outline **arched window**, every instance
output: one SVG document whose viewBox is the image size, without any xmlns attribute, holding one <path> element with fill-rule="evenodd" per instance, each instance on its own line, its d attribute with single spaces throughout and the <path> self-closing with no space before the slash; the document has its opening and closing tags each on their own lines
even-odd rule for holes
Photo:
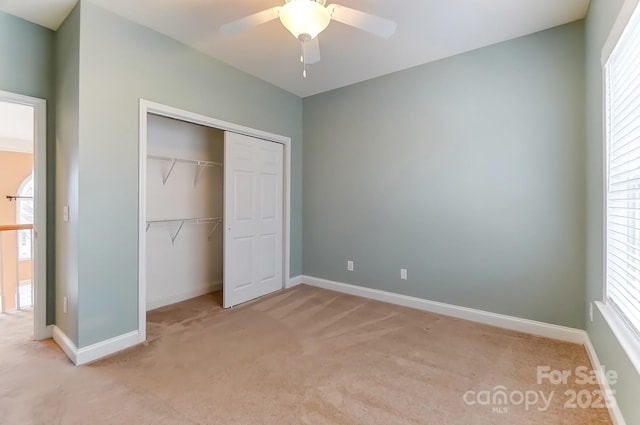
<svg viewBox="0 0 640 425">
<path fill-rule="evenodd" d="M 16 219 L 18 224 L 33 224 L 33 195 L 34 191 L 33 180 L 33 176 L 30 175 L 20 184 L 17 195 L 21 197 L 16 200 L 16 211 L 17 215 Z M 31 259 L 32 255 L 31 230 L 20 230 L 18 233 L 18 254 L 20 260 L 26 260 Z"/>
</svg>

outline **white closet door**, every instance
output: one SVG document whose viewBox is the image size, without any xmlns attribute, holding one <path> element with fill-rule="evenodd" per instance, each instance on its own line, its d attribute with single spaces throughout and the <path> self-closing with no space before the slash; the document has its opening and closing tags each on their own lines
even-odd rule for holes
<svg viewBox="0 0 640 425">
<path fill-rule="evenodd" d="M 283 145 L 229 132 L 225 132 L 224 184 L 225 188 L 224 279 L 223 289 L 224 307 L 228 308 L 283 288 L 283 251 L 282 247 L 283 219 Z"/>
</svg>

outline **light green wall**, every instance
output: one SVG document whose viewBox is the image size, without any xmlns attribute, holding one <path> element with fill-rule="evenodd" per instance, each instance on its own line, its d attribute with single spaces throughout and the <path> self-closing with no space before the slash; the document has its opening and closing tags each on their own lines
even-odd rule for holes
<svg viewBox="0 0 640 425">
<path fill-rule="evenodd" d="M 78 224 L 79 124 L 80 112 L 79 108 L 80 32 L 80 6 L 78 4 L 57 31 L 55 50 L 56 62 L 55 85 L 57 94 L 56 99 L 56 202 L 49 207 L 56 211 L 56 238 L 55 242 L 56 274 L 56 324 L 76 345 L 78 340 Z M 63 206 L 69 206 L 69 222 L 63 222 Z M 68 297 L 68 313 L 63 312 L 63 297 Z"/>
<path fill-rule="evenodd" d="M 79 219 L 79 325 L 78 346 L 83 347 L 137 329 L 138 286 L 138 100 L 142 98 L 254 128 L 292 137 L 292 199 L 291 276 L 301 273 L 302 139 L 302 99 L 212 59 L 167 37 L 115 15 L 89 2 L 81 1 L 80 68 Z"/>
<path fill-rule="evenodd" d="M 0 12 L 0 70 L 0 89 L 24 95 L 47 99 L 52 97 L 53 89 L 52 85 L 53 81 L 52 75 L 54 32 L 16 17 Z"/>
<path fill-rule="evenodd" d="M 52 205 L 55 201 L 55 146 L 54 142 L 55 132 L 54 77 L 54 32 L 16 17 L 0 12 L 0 90 L 43 99 L 47 100 L 47 189 L 48 205 Z M 54 254 L 55 240 L 54 211 L 49 208 L 47 223 L 48 244 L 47 269 L 47 324 L 54 323 L 55 297 L 55 261 Z"/>
<path fill-rule="evenodd" d="M 304 99 L 304 172 L 303 273 L 309 275 L 478 309 L 579 328 L 584 328 L 584 78 L 583 22 L 578 22 Z M 400 281 L 400 268 L 408 268 L 409 280 Z M 355 272 L 346 271 L 347 260 L 355 260 Z"/>
<path fill-rule="evenodd" d="M 602 300 L 604 291 L 603 236 L 603 198 L 604 180 L 603 157 L 603 109 L 601 51 L 616 18 L 625 0 L 592 0 L 586 22 L 586 51 L 587 131 L 587 165 L 586 169 L 588 222 L 587 227 L 587 301 Z M 598 353 L 599 359 L 607 368 L 616 370 L 620 377 L 618 384 L 614 387 L 617 393 L 618 402 L 628 424 L 640 424 L 640 405 L 637 400 L 640 393 L 640 376 L 632 364 L 597 308 L 594 311 L 594 322 L 587 321 L 587 331 Z"/>
</svg>

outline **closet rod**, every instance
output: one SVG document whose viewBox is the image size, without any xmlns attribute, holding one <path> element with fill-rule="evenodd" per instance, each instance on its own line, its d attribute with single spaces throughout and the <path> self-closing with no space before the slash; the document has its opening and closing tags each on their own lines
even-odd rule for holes
<svg viewBox="0 0 640 425">
<path fill-rule="evenodd" d="M 223 220 L 222 217 L 208 217 L 206 218 L 196 218 L 174 219 L 148 220 L 147 221 L 148 228 L 150 225 L 164 223 L 178 223 L 203 224 L 208 224 Z"/>
</svg>

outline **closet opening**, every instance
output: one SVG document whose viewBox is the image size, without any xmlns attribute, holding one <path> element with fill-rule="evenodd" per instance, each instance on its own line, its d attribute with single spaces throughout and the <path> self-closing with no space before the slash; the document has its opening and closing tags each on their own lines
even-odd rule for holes
<svg viewBox="0 0 640 425">
<path fill-rule="evenodd" d="M 149 113 L 147 124 L 146 241 L 147 311 L 222 290 L 223 274 L 223 240 L 222 236 L 223 204 L 223 176 L 224 132 L 217 129 Z"/>
<path fill-rule="evenodd" d="M 147 101 L 140 100 L 140 132 L 139 305 L 139 341 L 146 341 L 148 319 L 150 329 L 171 317 L 182 317 L 202 310 L 228 308 L 289 286 L 289 237 L 290 139 Z"/>
</svg>

